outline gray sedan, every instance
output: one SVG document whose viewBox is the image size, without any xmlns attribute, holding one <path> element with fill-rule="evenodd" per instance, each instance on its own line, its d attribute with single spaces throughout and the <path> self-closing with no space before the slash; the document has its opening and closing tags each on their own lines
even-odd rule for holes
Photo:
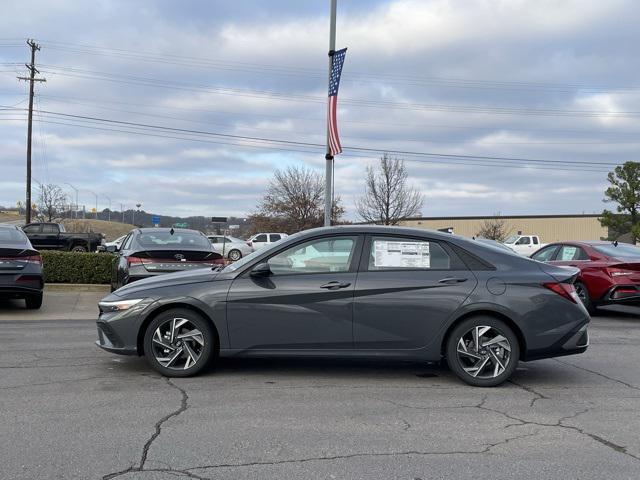
<svg viewBox="0 0 640 480">
<path fill-rule="evenodd" d="M 587 325 L 590 317 L 576 296 L 572 283 L 578 271 L 553 267 L 457 236 L 430 231 L 394 227 L 352 226 L 315 229 L 295 234 L 278 243 L 247 256 L 221 270 L 203 269 L 137 281 L 104 298 L 99 304 L 98 345 L 110 352 L 145 356 L 152 367 L 165 376 L 189 376 L 198 373 L 220 356 L 312 356 L 391 359 L 436 362 L 445 358 L 452 371 L 464 381 L 475 386 L 496 386 L 509 378 L 519 362 L 584 352 L 588 345 Z"/>
</svg>

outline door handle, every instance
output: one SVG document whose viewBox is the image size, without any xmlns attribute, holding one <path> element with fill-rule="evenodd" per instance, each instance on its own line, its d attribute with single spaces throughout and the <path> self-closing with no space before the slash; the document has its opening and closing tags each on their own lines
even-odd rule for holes
<svg viewBox="0 0 640 480">
<path fill-rule="evenodd" d="M 467 281 L 467 278 L 448 277 L 440 280 L 439 279 L 438 283 L 447 284 L 452 284 L 461 283 Z"/>
<path fill-rule="evenodd" d="M 345 282 L 332 281 L 327 283 L 320 286 L 320 288 L 334 290 L 349 287 L 351 283 Z"/>
</svg>

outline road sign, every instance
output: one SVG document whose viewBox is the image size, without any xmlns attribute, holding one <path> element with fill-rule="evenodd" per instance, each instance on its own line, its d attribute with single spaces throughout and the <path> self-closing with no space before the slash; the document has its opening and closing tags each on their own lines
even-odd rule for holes
<svg viewBox="0 0 640 480">
<path fill-rule="evenodd" d="M 188 227 L 187 223 L 175 223 L 174 222 L 173 227 L 178 228 L 188 228 Z"/>
<path fill-rule="evenodd" d="M 158 227 L 160 223 L 160 216 L 158 215 L 153 215 L 152 218 L 152 224 L 156 227 Z"/>
<path fill-rule="evenodd" d="M 240 225 L 230 225 L 227 227 L 231 230 L 236 230 L 240 228 Z"/>
<path fill-rule="evenodd" d="M 211 220 L 212 223 L 226 223 L 228 219 L 226 218 L 228 217 L 212 217 Z"/>
</svg>

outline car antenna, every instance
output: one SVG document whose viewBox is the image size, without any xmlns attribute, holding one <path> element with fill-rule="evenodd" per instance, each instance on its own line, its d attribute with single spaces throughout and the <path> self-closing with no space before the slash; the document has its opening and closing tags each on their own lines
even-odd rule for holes
<svg viewBox="0 0 640 480">
<path fill-rule="evenodd" d="M 174 234 L 174 230 L 175 229 L 171 228 L 169 233 L 171 234 L 169 235 L 173 235 Z"/>
</svg>

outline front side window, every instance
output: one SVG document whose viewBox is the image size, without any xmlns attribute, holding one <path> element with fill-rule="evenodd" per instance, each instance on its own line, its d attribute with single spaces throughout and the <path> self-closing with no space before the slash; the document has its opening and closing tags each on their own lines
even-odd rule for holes
<svg viewBox="0 0 640 480">
<path fill-rule="evenodd" d="M 348 272 L 356 243 L 356 237 L 333 237 L 313 240 L 290 248 L 272 257 L 268 261 L 271 271 L 275 275 L 339 272 Z"/>
<path fill-rule="evenodd" d="M 253 241 L 256 242 L 267 242 L 267 235 L 265 234 L 261 234 L 256 237 L 255 237 Z"/>
<path fill-rule="evenodd" d="M 528 237 L 521 237 L 516 243 L 516 245 L 529 245 L 530 243 L 530 238 Z"/>
<path fill-rule="evenodd" d="M 552 247 L 547 247 L 539 251 L 532 256 L 533 259 L 538 261 L 545 262 L 552 260 L 558 248 L 557 246 L 550 246 Z"/>
<path fill-rule="evenodd" d="M 403 269 L 446 270 L 451 269 L 451 258 L 441 245 L 436 242 L 397 237 L 372 237 L 368 267 L 370 271 Z"/>
<path fill-rule="evenodd" d="M 217 244 L 218 242 L 218 237 L 208 237 L 211 243 L 213 244 Z"/>
</svg>

